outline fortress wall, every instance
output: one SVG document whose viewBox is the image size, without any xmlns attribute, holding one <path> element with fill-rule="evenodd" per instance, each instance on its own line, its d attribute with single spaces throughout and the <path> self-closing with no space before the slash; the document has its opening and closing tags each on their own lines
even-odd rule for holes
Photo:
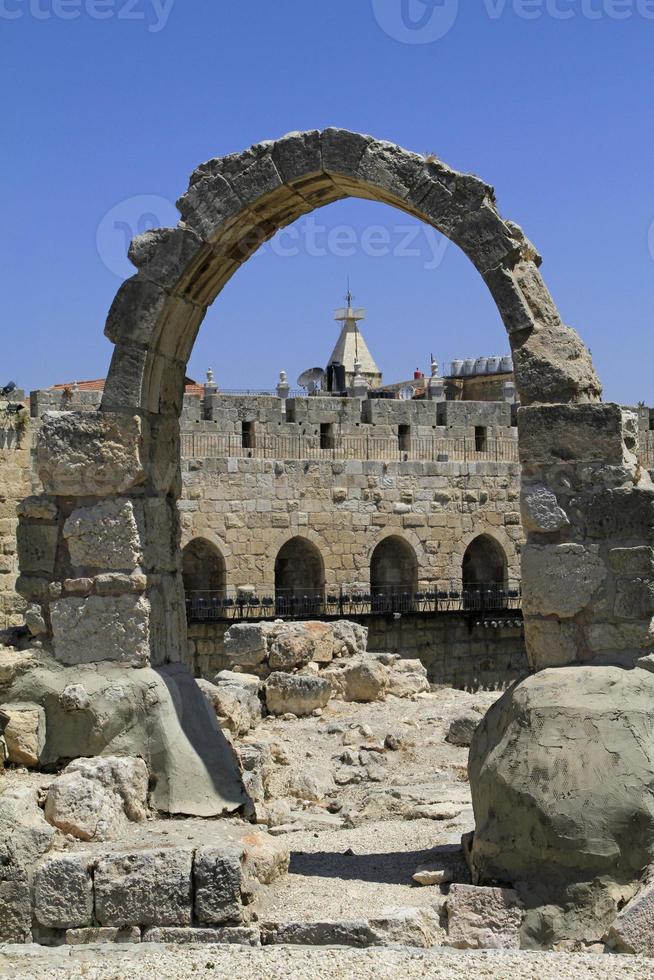
<svg viewBox="0 0 654 980">
<path fill-rule="evenodd" d="M 327 589 L 369 587 L 370 557 L 375 545 L 389 534 L 404 538 L 413 548 L 417 558 L 419 587 L 424 590 L 437 583 L 461 583 L 461 564 L 466 547 L 475 536 L 489 533 L 501 544 L 507 556 L 509 580 L 520 580 L 519 553 L 523 537 L 519 512 L 519 467 L 517 463 L 474 463 L 390 462 L 359 460 L 276 460 L 233 458 L 182 461 L 183 494 L 180 503 L 183 545 L 195 538 L 206 538 L 218 547 L 225 560 L 228 588 L 249 585 L 264 591 L 274 591 L 274 560 L 281 546 L 294 535 L 306 536 L 320 551 L 324 564 Z"/>
</svg>

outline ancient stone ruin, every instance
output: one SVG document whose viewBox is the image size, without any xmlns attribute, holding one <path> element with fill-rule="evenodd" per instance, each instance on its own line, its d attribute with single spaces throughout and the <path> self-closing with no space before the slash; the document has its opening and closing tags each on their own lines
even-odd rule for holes
<svg viewBox="0 0 654 980">
<path fill-rule="evenodd" d="M 497 903 L 516 943 L 533 947 L 608 941 L 610 930 L 627 935 L 630 901 L 646 883 L 654 848 L 651 742 L 654 488 L 638 460 L 636 417 L 600 399 L 601 389 L 588 352 L 575 332 L 563 324 L 539 271 L 541 259 L 518 225 L 500 218 L 493 189 L 477 178 L 369 136 L 332 129 L 290 135 L 200 166 L 179 202 L 180 225 L 147 233 L 133 241 L 129 254 L 138 272 L 118 290 L 104 331 L 115 347 L 100 411 L 46 416 L 38 437 L 37 466 L 44 493 L 22 501 L 18 539 L 21 573 L 17 588 L 30 605 L 32 632 L 42 645 L 38 657 L 6 667 L 2 701 L 32 712 L 33 751 L 43 767 L 73 760 L 62 780 L 88 784 L 85 766 L 100 765 L 99 779 L 118 825 L 150 805 L 161 814 L 223 819 L 235 812 L 252 815 L 252 799 L 218 719 L 248 696 L 204 695 L 189 669 L 177 500 L 180 496 L 179 425 L 186 365 L 206 310 L 239 267 L 276 231 L 316 208 L 351 195 L 384 202 L 426 222 L 460 246 L 487 283 L 508 332 L 521 408 L 518 416 L 523 528 L 522 573 L 527 650 L 533 674 L 495 702 L 473 736 L 469 768 L 476 829 L 467 849 L 472 886 L 454 878 L 449 905 L 453 933 L 478 902 Z M 34 887 L 44 930 L 90 928 L 88 908 L 102 909 L 93 928 L 186 928 L 199 923 L 241 929 L 228 895 L 249 895 L 256 856 L 242 835 L 216 854 L 196 840 L 183 851 L 168 852 L 166 869 L 149 858 L 125 871 L 125 857 L 97 852 L 93 874 L 87 857 L 66 854 L 33 875 L 32 863 L 48 852 L 50 831 L 33 824 L 30 855 L 10 853 L 7 863 L 16 917 L 8 938 L 29 938 Z M 230 641 L 255 644 L 261 659 L 241 665 L 266 685 L 265 702 L 273 714 L 321 711 L 331 696 L 387 688 L 393 669 L 380 661 L 324 667 L 302 636 L 276 651 L 274 637 Z M 137 916 L 143 890 L 130 883 L 151 875 L 175 876 L 187 898 L 165 918 Z M 52 897 L 63 879 L 78 915 L 71 920 Z M 5 824 L 20 825 L 23 800 L 5 801 Z M 315 931 L 278 932 L 278 941 L 322 941 Z M 273 857 L 257 880 L 273 880 L 285 858 Z M 44 811 L 66 810 L 64 786 Z M 128 770 L 120 758 L 140 759 L 148 771 Z M 360 944 L 384 928 L 367 923 Z"/>
</svg>

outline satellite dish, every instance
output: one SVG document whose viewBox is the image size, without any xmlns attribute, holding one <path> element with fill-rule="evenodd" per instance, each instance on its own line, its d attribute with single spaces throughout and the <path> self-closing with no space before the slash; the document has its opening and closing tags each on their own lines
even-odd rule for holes
<svg viewBox="0 0 654 980">
<path fill-rule="evenodd" d="M 401 388 L 399 392 L 399 396 L 401 400 L 411 400 L 414 398 L 416 391 L 414 387 L 410 385 L 406 385 Z"/>
<path fill-rule="evenodd" d="M 310 394 L 319 390 L 325 377 L 325 371 L 319 367 L 315 367 L 307 370 L 302 373 L 297 380 L 298 386 L 308 390 Z"/>
</svg>

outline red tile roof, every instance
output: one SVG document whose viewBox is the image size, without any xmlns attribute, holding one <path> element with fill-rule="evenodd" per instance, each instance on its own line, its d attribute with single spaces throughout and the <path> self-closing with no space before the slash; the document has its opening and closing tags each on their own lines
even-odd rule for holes
<svg viewBox="0 0 654 980">
<path fill-rule="evenodd" d="M 103 391 L 105 384 L 105 378 L 93 380 L 70 382 L 52 385 L 48 390 L 53 391 L 72 389 L 75 385 L 79 391 Z M 185 393 L 193 395 L 202 396 L 204 392 L 204 386 L 187 377 L 185 380 Z"/>
</svg>

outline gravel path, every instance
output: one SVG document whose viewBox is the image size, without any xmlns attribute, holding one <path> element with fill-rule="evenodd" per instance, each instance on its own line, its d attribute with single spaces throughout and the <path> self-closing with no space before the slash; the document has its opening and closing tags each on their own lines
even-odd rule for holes
<svg viewBox="0 0 654 980">
<path fill-rule="evenodd" d="M 218 946 L 169 947 L 145 944 L 137 947 L 90 947 L 73 950 L 62 948 L 36 952 L 34 947 L 6 947 L 0 951 L 0 978 L 16 977 L 43 980 L 83 977 L 87 980 L 179 980 L 183 978 L 217 977 L 232 980 L 284 980 L 291 978 L 314 980 L 320 978 L 368 980 L 410 980 L 414 978 L 500 978 L 506 980 L 610 980 L 614 978 L 650 980 L 654 972 L 654 961 L 638 957 L 615 957 L 578 954 L 483 952 L 460 952 L 452 950 L 412 951 L 383 949 L 357 950 L 338 948 L 307 948 L 269 947 L 257 949 Z"/>
</svg>

